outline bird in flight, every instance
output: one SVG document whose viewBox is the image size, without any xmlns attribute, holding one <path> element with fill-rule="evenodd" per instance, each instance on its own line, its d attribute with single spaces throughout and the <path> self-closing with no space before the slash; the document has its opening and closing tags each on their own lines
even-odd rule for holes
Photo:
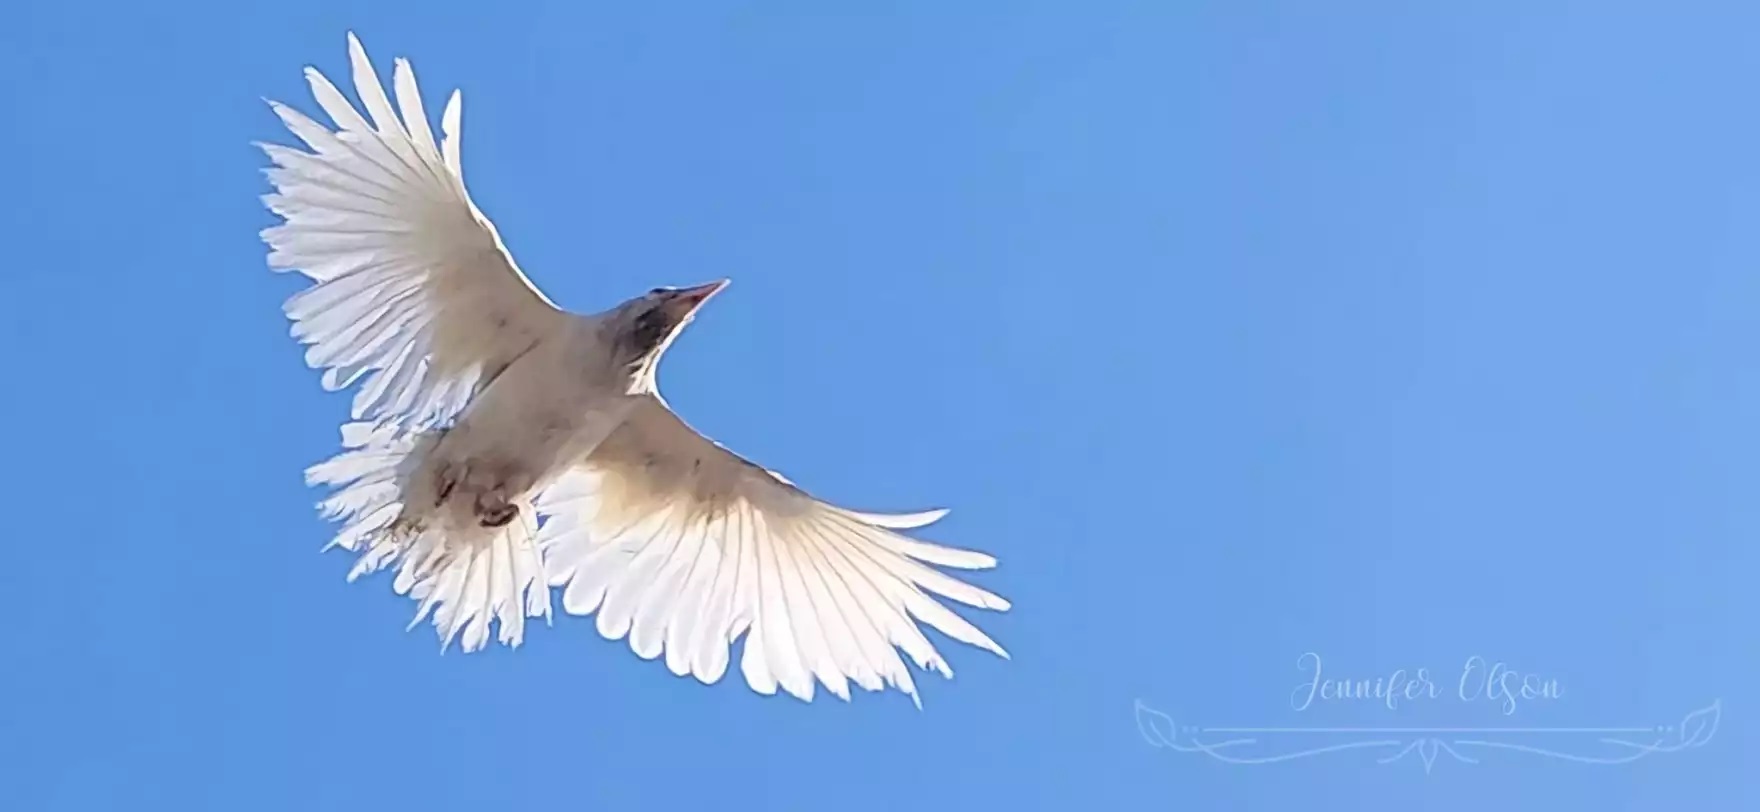
<svg viewBox="0 0 1760 812">
<path fill-rule="evenodd" d="M 330 545 L 360 554 L 348 578 L 391 568 L 394 590 L 418 602 L 412 628 L 430 616 L 444 647 L 457 637 L 465 652 L 485 648 L 494 624 L 500 644 L 519 646 L 527 618 L 551 619 L 551 588 L 561 588 L 563 611 L 594 616 L 598 633 L 709 685 L 726 674 L 734 641 L 745 635 L 739 669 L 753 691 L 812 699 L 816 684 L 847 701 L 851 683 L 873 692 L 893 686 L 921 704 L 905 658 L 951 678 L 951 670 L 917 623 L 1007 658 L 995 640 L 940 602 L 944 598 L 984 609 L 1008 610 L 1008 601 L 936 569 L 985 569 L 997 563 L 990 555 L 916 540 L 900 532 L 931 524 L 946 510 L 886 515 L 831 505 L 694 431 L 657 392 L 656 366 L 673 340 L 728 280 L 684 287 L 659 287 L 592 315 L 561 310 L 529 281 L 464 186 L 460 156 L 461 96 L 455 90 L 441 113 L 438 144 L 407 59 L 395 60 L 390 98 L 357 38 L 350 32 L 348 46 L 359 110 L 317 69 L 304 74 L 331 127 L 275 101 L 271 109 L 307 149 L 263 143 L 273 192 L 262 199 L 283 222 L 263 231 L 272 270 L 300 272 L 312 283 L 284 303 L 292 331 L 327 391 L 356 387 L 339 454 L 306 470 L 307 484 L 331 489 L 319 510 L 341 526 Z"/>
</svg>

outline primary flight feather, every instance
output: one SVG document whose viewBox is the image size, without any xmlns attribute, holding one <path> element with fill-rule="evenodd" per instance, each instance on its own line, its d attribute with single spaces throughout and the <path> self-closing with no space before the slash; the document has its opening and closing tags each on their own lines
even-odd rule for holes
<svg viewBox="0 0 1760 812">
<path fill-rule="evenodd" d="M 349 578 L 391 567 L 396 591 L 419 602 L 413 626 L 429 617 L 443 639 L 471 652 L 487 645 L 493 624 L 501 643 L 519 645 L 527 617 L 551 618 L 551 588 L 560 587 L 565 612 L 594 618 L 602 636 L 626 640 L 637 655 L 712 684 L 729 670 L 732 644 L 745 635 L 739 668 L 751 689 L 812 699 L 816 684 L 847 700 L 851 683 L 870 691 L 893 686 L 918 700 L 902 653 L 921 668 L 952 672 L 917 624 L 1007 657 L 1001 646 L 938 599 L 1005 611 L 1009 602 L 935 568 L 993 568 L 992 556 L 915 540 L 898 532 L 931 524 L 946 511 L 894 515 L 857 512 L 824 502 L 697 433 L 674 414 L 656 390 L 656 365 L 675 337 L 727 280 L 685 288 L 658 288 L 596 314 L 560 310 L 529 282 L 464 186 L 459 148 L 461 97 L 455 90 L 443 110 L 437 144 L 408 61 L 394 62 L 390 97 L 356 37 L 347 42 L 359 110 L 321 72 L 309 67 L 305 75 L 330 127 L 278 102 L 270 106 L 307 149 L 265 144 L 273 192 L 263 200 L 285 222 L 263 231 L 272 269 L 301 273 L 315 283 L 285 302 L 293 333 L 328 390 L 357 387 L 339 455 L 307 470 L 307 481 L 333 490 L 320 509 L 342 526 L 331 544 L 361 554 Z"/>
</svg>

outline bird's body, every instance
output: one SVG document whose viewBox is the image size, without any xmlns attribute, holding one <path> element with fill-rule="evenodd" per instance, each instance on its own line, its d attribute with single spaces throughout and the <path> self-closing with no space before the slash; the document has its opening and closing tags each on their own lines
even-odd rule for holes
<svg viewBox="0 0 1760 812">
<path fill-rule="evenodd" d="M 423 526 L 435 519 L 456 539 L 469 539 L 506 524 L 518 510 L 530 510 L 532 498 L 577 460 L 587 457 L 625 418 L 637 399 L 630 393 L 631 371 L 612 364 L 596 320 L 571 315 L 554 334 L 543 337 L 485 386 L 410 470 L 401 523 Z"/>
<path fill-rule="evenodd" d="M 416 623 L 431 615 L 440 635 L 470 651 L 486 646 L 493 623 L 503 644 L 519 645 L 527 618 L 551 616 L 551 587 L 560 588 L 565 612 L 596 617 L 597 631 L 706 684 L 719 680 L 731 665 L 731 646 L 745 639 L 739 669 L 753 690 L 812 698 L 816 683 L 847 700 L 850 685 L 917 693 L 900 651 L 921 667 L 952 673 L 917 625 L 920 621 L 955 639 L 1007 656 L 1000 646 L 933 596 L 1003 611 L 1006 600 L 933 569 L 994 567 L 989 555 L 917 541 L 900 532 L 936 522 L 946 511 L 878 515 L 831 505 L 693 431 L 658 395 L 655 369 L 665 350 L 725 281 L 685 288 L 658 288 L 590 316 L 562 311 L 530 284 L 464 188 L 459 144 L 460 94 L 447 101 L 437 144 L 408 62 L 395 62 L 395 108 L 357 40 L 349 35 L 353 79 L 364 115 L 318 70 L 307 68 L 307 80 L 335 130 L 277 103 L 272 109 L 311 152 L 265 144 L 274 191 L 264 202 L 286 222 L 264 231 L 272 269 L 297 271 L 316 283 L 285 303 L 293 332 L 329 390 L 358 386 L 340 454 L 307 470 L 308 482 L 334 489 L 320 509 L 342 525 L 331 545 L 360 553 L 350 577 L 392 567 L 394 589 L 419 601 Z"/>
</svg>

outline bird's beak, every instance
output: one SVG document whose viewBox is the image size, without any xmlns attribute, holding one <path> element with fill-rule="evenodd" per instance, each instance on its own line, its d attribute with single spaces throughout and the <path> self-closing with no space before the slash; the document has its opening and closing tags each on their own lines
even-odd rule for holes
<svg viewBox="0 0 1760 812">
<path fill-rule="evenodd" d="M 706 302 L 730 283 L 730 279 L 724 278 L 717 281 L 693 287 L 678 290 L 674 295 L 674 301 L 681 317 L 693 315 Z"/>
</svg>

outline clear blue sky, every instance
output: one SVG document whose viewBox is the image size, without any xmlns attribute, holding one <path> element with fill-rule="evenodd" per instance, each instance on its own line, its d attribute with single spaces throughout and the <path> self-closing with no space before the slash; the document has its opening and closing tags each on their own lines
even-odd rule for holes
<svg viewBox="0 0 1760 812">
<path fill-rule="evenodd" d="M 908 2 L 862 12 L 816 3 L 23 2 L 0 11 L 0 231 L 6 238 L 0 321 L 7 362 L 6 556 L 0 589 L 11 618 L 0 683 L 0 807 L 8 810 L 631 809 L 1753 809 L 1760 454 L 1760 12 L 1743 3 L 963 3 Z M 976 579 L 1014 601 L 1009 614 L 971 613 L 1015 658 L 944 644 L 957 678 L 923 678 L 924 711 L 896 693 L 809 704 L 676 678 L 573 617 L 530 632 L 524 649 L 447 656 L 382 577 L 348 585 L 300 470 L 333 452 L 347 399 L 320 391 L 279 311 L 296 282 L 265 270 L 260 140 L 288 141 L 261 96 L 315 111 L 299 71 L 309 63 L 341 78 L 352 28 L 381 67 L 410 56 L 431 103 L 463 87 L 466 177 L 526 271 L 562 305 L 591 311 L 657 285 L 735 279 L 670 354 L 661 380 L 674 406 L 706 433 L 833 499 L 872 509 L 954 508 L 932 537 L 996 553 L 1002 566 Z M 1424 765 L 1348 751 L 1250 767 L 1154 746 L 1138 731 L 1137 701 L 1198 727 L 1667 726 L 1717 698 L 1721 726 L 1705 746 L 1609 767 L 1506 751 Z M 1309 650 L 1337 677 L 1429 668 L 1444 695 L 1391 710 L 1367 700 L 1290 704 Z M 1462 662 L 1474 654 L 1558 681 L 1562 694 L 1508 713 L 1451 697 Z"/>
</svg>

